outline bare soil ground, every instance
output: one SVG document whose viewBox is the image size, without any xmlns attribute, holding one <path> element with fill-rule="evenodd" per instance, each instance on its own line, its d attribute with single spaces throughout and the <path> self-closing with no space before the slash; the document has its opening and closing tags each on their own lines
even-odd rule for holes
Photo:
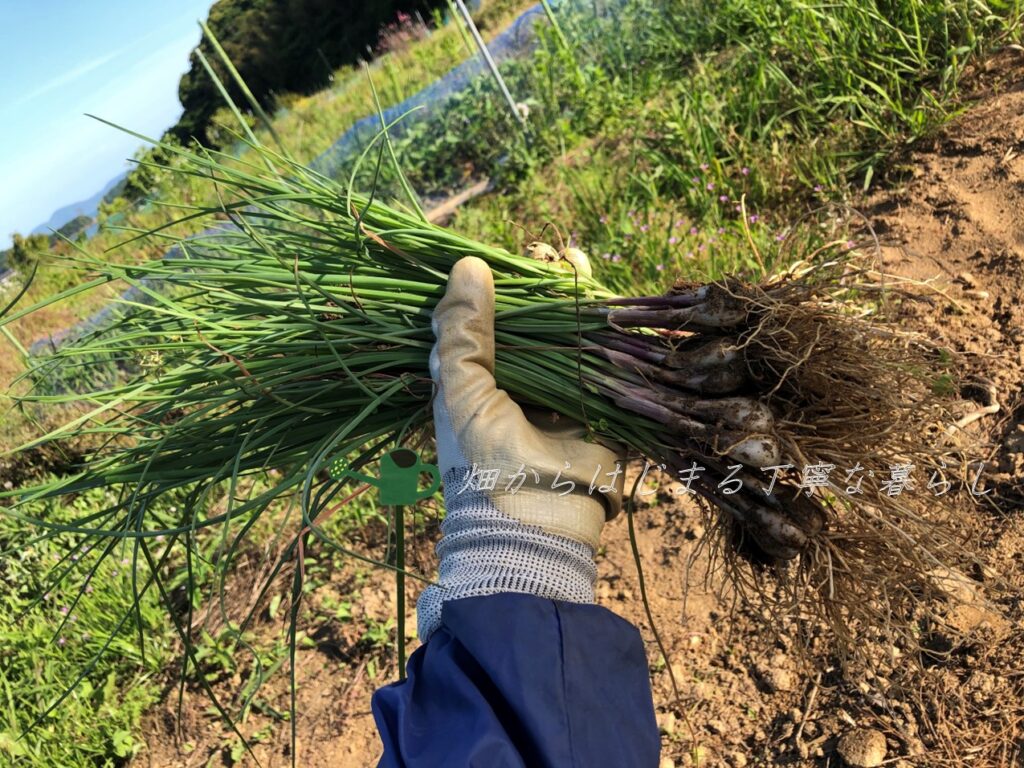
<svg viewBox="0 0 1024 768">
<path fill-rule="evenodd" d="M 912 147 L 894 164 L 888 191 L 874 193 L 860 205 L 884 244 L 881 255 L 887 269 L 924 282 L 932 303 L 911 303 L 903 308 L 903 321 L 964 352 L 979 378 L 977 409 L 989 404 L 982 392 L 991 385 L 1001 409 L 964 427 L 961 446 L 972 459 L 988 462 L 977 490 L 993 493 L 973 499 L 964 487 L 955 488 L 981 532 L 985 569 L 964 579 L 965 602 L 948 605 L 922 641 L 931 651 L 919 656 L 893 647 L 868 662 L 842 662 L 822 639 L 798 636 L 791 624 L 769 626 L 759 606 L 738 603 L 720 568 L 704 578 L 709 562 L 700 513 L 665 486 L 648 497 L 635 522 L 655 623 L 667 649 L 668 665 L 662 659 L 640 600 L 638 578 L 623 517 L 607 526 L 599 559 L 598 601 L 638 625 L 646 638 L 658 718 L 663 735 L 663 767 L 689 765 L 839 766 L 857 728 L 875 729 L 884 741 L 886 766 L 1022 766 L 1024 760 L 1024 389 L 1024 55 L 1010 50 L 988 62 L 970 79 L 978 103 L 927 144 Z M 298 650 L 298 764 L 308 768 L 374 766 L 381 750 L 368 706 L 373 689 L 398 677 L 390 647 L 362 637 L 367 618 L 383 622 L 394 613 L 392 579 L 386 574 L 353 567 L 333 574 L 329 585 L 308 596 L 312 609 L 303 627 L 310 641 Z M 175 736 L 176 692 L 171 681 L 166 701 L 148 717 L 148 748 L 131 765 L 170 768 L 231 765 L 232 734 L 218 722 L 199 688 L 185 691 L 180 740 Z M 289 724 L 278 715 L 288 710 L 287 675 L 279 674 L 259 691 L 258 705 L 238 727 L 247 737 L 258 736 L 256 752 L 263 767 L 289 766 Z M 432 573 L 436 523 L 429 523 L 411 555 L 411 569 Z M 384 527 L 369 525 L 363 532 L 368 551 L 383 551 Z M 217 692 L 229 701 L 243 682 L 238 675 L 216 682 Z M 981 598 L 999 573 L 1007 590 L 990 603 Z M 339 619 L 333 601 L 351 601 L 352 619 Z M 281 617 L 263 627 L 268 636 L 280 632 Z M 674 671 L 680 697 L 674 695 L 668 669 Z M 412 589 L 408 627 L 414 626 Z"/>
</svg>

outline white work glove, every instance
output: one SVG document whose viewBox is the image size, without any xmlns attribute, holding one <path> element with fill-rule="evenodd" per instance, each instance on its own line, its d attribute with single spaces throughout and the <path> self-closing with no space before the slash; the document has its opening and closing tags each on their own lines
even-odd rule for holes
<svg viewBox="0 0 1024 768">
<path fill-rule="evenodd" d="M 596 573 L 593 558 L 604 522 L 620 512 L 622 500 L 622 477 L 614 471 L 622 455 L 604 445 L 584 440 L 584 426 L 542 409 L 520 407 L 494 381 L 494 282 L 489 266 L 477 257 L 466 257 L 455 264 L 450 273 L 446 293 L 434 310 L 432 326 L 437 340 L 430 357 L 430 371 L 436 386 L 434 413 L 438 458 L 444 486 L 446 514 L 437 551 L 440 559 L 438 583 L 427 588 L 418 602 L 418 633 L 424 643 L 440 624 L 443 601 L 509 591 L 580 603 L 592 602 Z M 590 269 L 584 258 L 573 257 L 576 268 Z"/>
</svg>

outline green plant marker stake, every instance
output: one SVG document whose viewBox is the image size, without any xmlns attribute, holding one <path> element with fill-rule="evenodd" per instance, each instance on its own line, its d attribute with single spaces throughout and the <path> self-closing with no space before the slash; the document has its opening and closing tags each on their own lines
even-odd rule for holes
<svg viewBox="0 0 1024 768">
<path fill-rule="evenodd" d="M 397 622 L 397 650 L 399 673 L 399 680 L 405 680 L 406 676 L 405 617 L 405 576 L 404 572 L 405 564 L 404 539 L 404 507 L 397 504 L 394 508 L 394 515 L 396 534 L 396 588 Z"/>
<path fill-rule="evenodd" d="M 435 465 L 421 462 L 417 453 L 408 448 L 395 448 L 380 458 L 380 478 L 366 475 L 351 469 L 344 455 L 338 456 L 327 465 L 330 478 L 338 481 L 348 478 L 355 478 L 367 482 L 379 490 L 381 505 L 394 507 L 394 521 L 396 534 L 397 651 L 400 681 L 406 678 L 405 617 L 405 558 L 404 535 L 404 506 L 412 505 L 436 492 L 441 482 L 439 470 Z M 423 473 L 429 474 L 432 480 L 428 488 L 419 489 L 419 476 Z"/>
</svg>

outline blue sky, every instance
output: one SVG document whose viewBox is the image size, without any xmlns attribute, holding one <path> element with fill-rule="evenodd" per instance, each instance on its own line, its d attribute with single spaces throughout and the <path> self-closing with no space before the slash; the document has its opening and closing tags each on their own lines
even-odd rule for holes
<svg viewBox="0 0 1024 768">
<path fill-rule="evenodd" d="M 0 245 L 6 248 L 14 231 L 26 233 L 49 218 L 55 209 L 91 196 L 127 166 L 126 162 L 141 142 L 85 116 L 89 112 L 148 136 L 158 137 L 176 121 L 181 111 L 177 98 L 178 81 L 188 66 L 188 53 L 199 41 L 198 19 L 205 18 L 212 0 L 0 0 Z"/>
</svg>

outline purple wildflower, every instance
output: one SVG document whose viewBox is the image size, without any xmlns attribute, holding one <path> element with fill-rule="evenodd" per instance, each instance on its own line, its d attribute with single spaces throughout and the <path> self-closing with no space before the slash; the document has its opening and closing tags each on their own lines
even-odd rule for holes
<svg viewBox="0 0 1024 768">
<path fill-rule="evenodd" d="M 611 254 L 607 252 L 606 252 L 602 254 L 602 259 L 607 260 L 611 259 Z"/>
<path fill-rule="evenodd" d="M 678 238 L 675 236 L 673 236 L 669 238 L 668 242 L 670 245 L 674 245 L 678 243 Z"/>
<path fill-rule="evenodd" d="M 713 182 L 708 182 L 706 185 L 706 189 L 710 191 L 715 189 L 715 183 Z"/>
<path fill-rule="evenodd" d="M 699 231 L 695 226 L 690 228 L 689 233 L 692 236 L 696 236 Z"/>
<path fill-rule="evenodd" d="M 706 171 L 709 169 L 709 165 L 706 163 L 701 163 L 699 167 L 701 171 Z"/>
<path fill-rule="evenodd" d="M 759 217 L 757 214 L 753 214 L 749 216 L 749 219 L 750 223 L 756 223 L 759 221 Z"/>
<path fill-rule="evenodd" d="M 718 197 L 720 202 L 725 203 L 729 201 L 729 197 L 727 195 L 723 194 Z"/>
<path fill-rule="evenodd" d="M 607 224 L 608 222 L 608 216 L 604 214 L 602 214 L 599 219 L 600 224 Z"/>
<path fill-rule="evenodd" d="M 640 231 L 643 232 L 647 232 L 649 229 L 649 225 L 645 224 L 640 227 Z"/>
<path fill-rule="evenodd" d="M 741 174 L 745 176 L 750 174 L 750 168 L 745 166 L 741 168 Z"/>
<path fill-rule="evenodd" d="M 664 269 L 664 265 L 660 263 L 655 266 L 656 271 L 663 271 Z"/>
<path fill-rule="evenodd" d="M 620 254 L 614 254 L 611 258 L 612 263 L 617 263 L 621 261 L 622 258 Z"/>
</svg>

